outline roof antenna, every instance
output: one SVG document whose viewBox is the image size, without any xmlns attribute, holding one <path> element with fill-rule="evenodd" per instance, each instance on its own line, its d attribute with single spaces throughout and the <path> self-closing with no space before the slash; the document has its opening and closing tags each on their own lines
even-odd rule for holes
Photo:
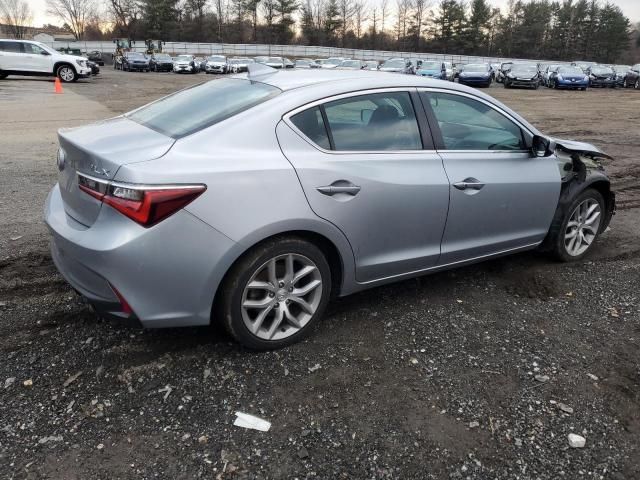
<svg viewBox="0 0 640 480">
<path fill-rule="evenodd" d="M 248 78 L 254 78 L 273 74 L 278 72 L 278 70 L 270 67 L 266 65 L 259 63 L 252 63 L 248 65 Z"/>
</svg>

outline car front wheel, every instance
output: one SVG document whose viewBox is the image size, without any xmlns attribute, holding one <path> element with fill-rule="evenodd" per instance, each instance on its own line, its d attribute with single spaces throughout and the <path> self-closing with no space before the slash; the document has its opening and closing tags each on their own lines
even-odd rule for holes
<svg viewBox="0 0 640 480">
<path fill-rule="evenodd" d="M 318 247 L 305 240 L 293 237 L 274 239 L 256 247 L 245 255 L 228 273 L 218 299 L 217 311 L 227 331 L 240 343 L 246 347 L 257 350 L 267 350 L 279 348 L 295 343 L 309 334 L 314 325 L 322 315 L 329 299 L 331 288 L 331 273 L 326 257 Z"/>
<path fill-rule="evenodd" d="M 602 195 L 597 190 L 587 189 L 574 200 L 566 211 L 562 221 L 557 228 L 552 227 L 553 252 L 558 259 L 565 262 L 576 261 L 582 259 L 592 247 L 596 239 L 599 235 L 605 214 L 605 203 Z"/>
<path fill-rule="evenodd" d="M 77 75 L 73 67 L 69 65 L 62 65 L 57 69 L 56 76 L 62 81 L 66 83 L 73 82 L 77 81 Z"/>
</svg>

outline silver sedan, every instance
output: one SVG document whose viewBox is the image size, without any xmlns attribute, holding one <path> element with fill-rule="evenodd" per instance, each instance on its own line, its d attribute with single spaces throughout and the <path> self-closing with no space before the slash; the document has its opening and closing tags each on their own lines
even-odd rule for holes
<svg viewBox="0 0 640 480">
<path fill-rule="evenodd" d="M 303 338 L 320 319 L 329 299 L 387 283 L 525 250 L 544 249 L 565 261 L 582 259 L 609 223 L 615 208 L 614 194 L 598 160 L 607 156 L 592 145 L 546 137 L 522 117 L 493 98 L 471 88 L 415 76 L 344 70 L 279 71 L 254 63 L 247 74 L 204 83 L 169 96 L 121 116 L 100 123 L 59 131 L 58 180 L 46 200 L 45 217 L 52 235 L 52 256 L 62 275 L 104 315 L 154 328 L 222 323 L 235 339 L 253 349 L 279 348 Z"/>
</svg>

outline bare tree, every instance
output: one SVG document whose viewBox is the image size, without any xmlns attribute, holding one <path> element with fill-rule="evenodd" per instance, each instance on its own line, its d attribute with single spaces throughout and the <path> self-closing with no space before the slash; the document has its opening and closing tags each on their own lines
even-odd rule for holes
<svg viewBox="0 0 640 480">
<path fill-rule="evenodd" d="M 381 15 L 380 16 L 380 22 L 381 24 L 380 31 L 383 35 L 384 31 L 385 25 L 385 19 L 388 12 L 388 0 L 382 0 L 380 4 Z"/>
<path fill-rule="evenodd" d="M 360 39 L 361 38 L 364 25 L 369 19 L 366 8 L 367 9 L 366 0 L 356 0 L 354 6 L 354 23 L 356 38 Z M 375 17 L 374 22 L 375 24 Z"/>
<path fill-rule="evenodd" d="M 8 28 L 10 33 L 17 39 L 24 38 L 27 29 L 31 24 L 33 17 L 32 12 L 28 4 L 25 0 L 0 0 L 0 19 Z"/>
<path fill-rule="evenodd" d="M 136 0 L 108 0 L 107 6 L 108 11 L 113 18 L 114 24 L 114 31 L 119 31 L 126 35 L 129 39 L 133 36 L 132 27 L 139 17 L 140 12 L 138 4 Z"/>
<path fill-rule="evenodd" d="M 77 40 L 82 39 L 86 26 L 92 15 L 96 12 L 97 8 L 95 0 L 47 0 L 47 10 L 49 14 L 59 19 L 68 25 Z"/>
<path fill-rule="evenodd" d="M 407 33 L 409 17 L 409 12 L 411 5 L 410 0 L 397 0 L 397 6 L 396 10 L 397 20 L 395 28 L 396 28 L 396 32 L 397 40 L 400 44 L 400 48 L 404 50 Z"/>
<path fill-rule="evenodd" d="M 342 46 L 345 47 L 345 41 L 348 30 L 352 27 L 352 22 L 355 12 L 355 5 L 354 0 L 338 0 L 339 15 L 341 23 L 341 38 Z"/>
</svg>

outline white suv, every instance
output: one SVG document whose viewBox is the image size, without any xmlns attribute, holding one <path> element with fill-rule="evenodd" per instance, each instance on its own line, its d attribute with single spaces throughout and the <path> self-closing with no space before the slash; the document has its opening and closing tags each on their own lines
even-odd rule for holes
<svg viewBox="0 0 640 480">
<path fill-rule="evenodd" d="M 19 40 L 6 40 L 0 39 L 0 79 L 4 79 L 9 75 L 50 76 L 57 76 L 64 82 L 73 82 L 82 77 L 90 77 L 91 69 L 87 64 L 86 58 L 61 53 L 39 42 Z"/>
</svg>

